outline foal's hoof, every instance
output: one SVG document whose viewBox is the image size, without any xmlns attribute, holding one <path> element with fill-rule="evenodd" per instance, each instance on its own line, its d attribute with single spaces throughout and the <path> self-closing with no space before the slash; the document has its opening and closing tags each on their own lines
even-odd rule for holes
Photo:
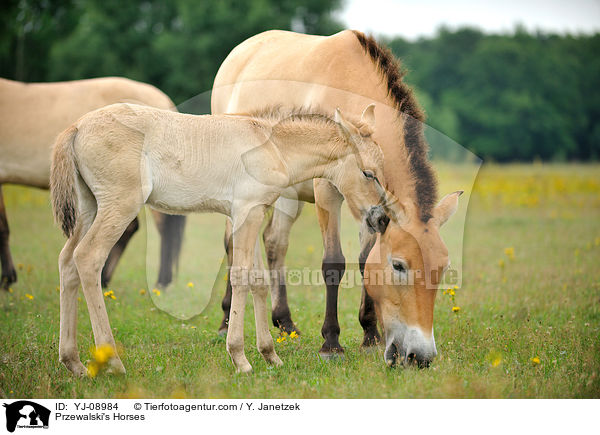
<svg viewBox="0 0 600 435">
<path fill-rule="evenodd" d="M 62 361 L 63 365 L 76 377 L 86 377 L 88 374 L 87 368 L 81 363 L 82 362 L 78 360 L 76 361 Z"/>
<path fill-rule="evenodd" d="M 218 335 L 222 337 L 226 336 L 228 331 L 228 329 L 225 325 L 225 327 L 220 327 L 218 331 Z"/>
<path fill-rule="evenodd" d="M 243 373 L 248 374 L 252 373 L 253 370 L 251 365 L 248 362 L 247 364 L 243 364 L 240 366 L 236 367 L 236 372 L 239 373 Z"/>
<path fill-rule="evenodd" d="M 107 370 L 107 373 L 119 375 L 127 373 L 126 372 L 126 370 L 122 362 L 119 358 L 112 358 L 109 363 L 109 366 Z"/>
</svg>

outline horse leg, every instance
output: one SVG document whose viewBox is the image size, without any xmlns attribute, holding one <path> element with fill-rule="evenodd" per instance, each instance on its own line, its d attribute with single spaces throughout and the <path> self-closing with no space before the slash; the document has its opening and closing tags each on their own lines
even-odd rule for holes
<svg viewBox="0 0 600 435">
<path fill-rule="evenodd" d="M 79 276 L 73 257 L 74 251 L 82 235 L 86 232 L 93 217 L 86 219 L 86 215 L 80 215 L 72 236 L 67 241 L 59 256 L 60 294 L 60 327 L 59 350 L 59 359 L 66 367 L 70 371 L 77 376 L 84 376 L 87 372 L 85 366 L 81 363 L 77 346 L 77 323 L 78 301 L 78 293 L 80 282 Z"/>
<path fill-rule="evenodd" d="M 96 216 L 90 228 L 75 249 L 73 256 L 80 277 L 90 316 L 96 346 L 109 345 L 115 350 L 115 356 L 110 360 L 113 371 L 124 373 L 125 369 L 116 351 L 115 341 L 111 329 L 100 283 L 101 270 L 111 249 L 121 236 L 129 224 L 138 213 L 141 205 L 135 204 L 120 204 L 107 207 L 99 202 Z"/>
<path fill-rule="evenodd" d="M 17 276 L 11 255 L 9 245 L 9 229 L 4 202 L 2 189 L 2 185 L 0 183 L 0 257 L 1 269 L 0 288 L 7 290 L 11 284 L 17 281 Z"/>
<path fill-rule="evenodd" d="M 230 271 L 232 265 L 233 255 L 233 249 L 232 236 L 233 230 L 231 221 L 227 218 L 224 239 L 224 244 L 227 255 L 227 280 L 226 291 L 221 304 L 223 315 L 222 321 L 218 331 L 219 335 L 223 335 L 227 333 L 232 296 L 232 289 Z"/>
<path fill-rule="evenodd" d="M 285 277 L 285 259 L 289 243 L 289 236 L 292 226 L 301 213 L 304 203 L 299 201 L 280 197 L 276 202 L 271 218 L 263 233 L 263 237 L 271 280 L 272 321 L 273 325 L 288 333 L 294 331 L 299 334 L 299 330 L 293 322 L 287 299 L 287 293 Z"/>
<path fill-rule="evenodd" d="M 359 312 L 359 321 L 363 329 L 364 333 L 363 341 L 361 347 L 366 348 L 376 346 L 380 341 L 380 336 L 377 327 L 377 319 L 373 300 L 367 292 L 364 282 L 364 274 L 365 264 L 370 252 L 376 241 L 376 235 L 369 232 L 365 227 L 365 223 L 363 222 L 360 235 L 361 245 L 361 251 L 359 255 L 359 267 L 361 275 L 363 279 L 361 301 Z"/>
<path fill-rule="evenodd" d="M 101 279 L 101 283 L 102 287 L 107 287 L 114 273 L 117 264 L 131 238 L 139 228 L 139 221 L 137 216 L 128 226 L 123 234 L 111 250 L 107 260 L 102 270 Z"/>
<path fill-rule="evenodd" d="M 340 228 L 341 206 L 343 197 L 332 184 L 326 181 L 315 179 L 315 198 L 316 209 L 324 245 L 324 254 L 322 264 L 322 271 L 327 291 L 325 317 L 321 332 L 325 341 L 318 353 L 323 357 L 327 359 L 345 352 L 339 342 L 340 330 L 337 313 L 338 287 L 345 271 L 345 258 L 342 252 L 340 240 Z"/>
<path fill-rule="evenodd" d="M 165 288 L 172 282 L 174 273 L 177 267 L 179 255 L 181 250 L 186 219 L 186 217 L 181 215 L 175 215 L 163 214 L 155 211 L 151 211 L 161 237 L 160 269 L 157 284 L 158 287 Z"/>
<path fill-rule="evenodd" d="M 257 238 L 254 251 L 254 271 L 261 274 L 263 276 L 253 276 L 251 284 L 251 293 L 253 298 L 254 306 L 256 330 L 256 338 L 257 348 L 267 362 L 280 367 L 283 363 L 276 353 L 274 347 L 273 339 L 269 329 L 268 319 L 267 298 L 269 287 L 268 279 L 262 258 L 260 244 Z"/>
<path fill-rule="evenodd" d="M 233 231 L 233 262 L 230 272 L 230 277 L 232 284 L 232 297 L 226 343 L 227 350 L 237 371 L 246 373 L 253 370 L 244 353 L 244 317 L 246 301 L 250 285 L 249 280 L 254 258 L 255 245 L 264 216 L 264 206 L 258 206 L 250 210 L 244 220 L 237 225 L 234 221 Z"/>
</svg>

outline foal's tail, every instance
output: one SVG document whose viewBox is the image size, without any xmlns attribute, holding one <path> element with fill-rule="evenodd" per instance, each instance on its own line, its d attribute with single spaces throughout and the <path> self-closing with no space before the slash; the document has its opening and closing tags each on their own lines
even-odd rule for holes
<svg viewBox="0 0 600 435">
<path fill-rule="evenodd" d="M 50 187 L 54 216 L 56 223 L 60 224 L 65 235 L 68 237 L 72 236 L 75 227 L 77 215 L 77 203 L 76 180 L 78 173 L 75 163 L 74 148 L 74 141 L 78 132 L 77 127 L 71 126 L 60 134 L 57 138 L 53 148 L 50 181 Z"/>
</svg>

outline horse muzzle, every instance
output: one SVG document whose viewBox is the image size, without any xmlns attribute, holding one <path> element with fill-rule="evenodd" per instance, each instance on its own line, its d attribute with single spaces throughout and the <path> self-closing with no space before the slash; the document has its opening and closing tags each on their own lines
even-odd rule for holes
<svg viewBox="0 0 600 435">
<path fill-rule="evenodd" d="M 389 218 L 385 212 L 384 207 L 380 205 L 369 208 L 365 216 L 365 221 L 370 232 L 374 233 L 378 232 L 383 234 L 385 231 L 389 222 Z"/>
<path fill-rule="evenodd" d="M 396 324 L 390 328 L 386 328 L 386 347 L 384 355 L 385 363 L 392 368 L 398 364 L 405 366 L 416 365 L 420 368 L 427 368 L 433 360 L 437 354 L 433 332 L 430 337 L 426 337 L 420 329 L 416 327 L 407 327 L 400 324 Z"/>
</svg>

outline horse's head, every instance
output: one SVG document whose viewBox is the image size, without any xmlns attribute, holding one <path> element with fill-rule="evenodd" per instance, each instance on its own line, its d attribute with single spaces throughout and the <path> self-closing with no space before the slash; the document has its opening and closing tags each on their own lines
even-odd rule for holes
<svg viewBox="0 0 600 435">
<path fill-rule="evenodd" d="M 414 206 L 396 204 L 395 210 L 390 213 L 391 220 L 383 234 L 379 236 L 366 262 L 365 269 L 365 286 L 368 293 L 374 301 L 378 319 L 383 329 L 385 341 L 385 361 L 390 365 L 394 365 L 399 358 L 401 362 L 417 362 L 421 367 L 428 366 L 437 354 L 433 329 L 433 309 L 438 286 L 446 269 L 450 263 L 447 249 L 439 233 L 439 229 L 456 210 L 461 191 L 446 195 L 435 208 L 430 219 L 425 222 L 420 219 Z"/>
<path fill-rule="evenodd" d="M 383 186 L 383 152 L 373 138 L 375 126 L 375 105 L 371 104 L 363 111 L 360 122 L 354 123 L 347 121 L 337 108 L 335 115 L 335 121 L 343 139 L 349 151 L 339 163 L 338 174 L 334 183 L 344 196 L 353 214 L 356 219 L 365 218 L 369 228 L 374 231 L 383 231 L 388 220 L 381 205 L 386 201 L 387 192 Z"/>
</svg>

